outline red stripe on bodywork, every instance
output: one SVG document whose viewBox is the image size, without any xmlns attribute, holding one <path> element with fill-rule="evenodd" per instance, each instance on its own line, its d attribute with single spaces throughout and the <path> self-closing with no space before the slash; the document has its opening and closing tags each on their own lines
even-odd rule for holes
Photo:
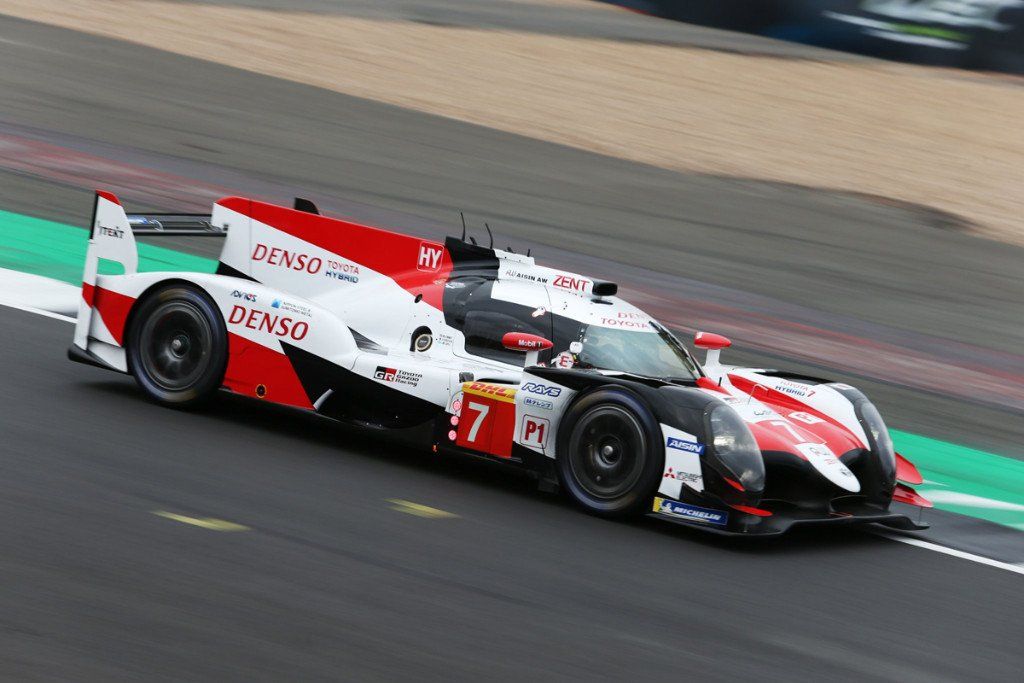
<svg viewBox="0 0 1024 683">
<path fill-rule="evenodd" d="M 785 419 L 787 412 L 805 412 L 824 421 L 832 429 L 824 430 L 821 424 L 807 424 L 787 420 L 800 429 L 813 433 L 831 443 L 838 436 L 851 443 L 851 446 L 834 451 L 841 454 L 852 448 L 866 447 L 858 436 L 833 417 L 810 406 L 787 394 L 738 375 L 728 374 L 729 380 L 736 389 L 776 408 L 782 408 L 780 412 Z"/>
<path fill-rule="evenodd" d="M 913 464 L 898 453 L 896 453 L 896 475 L 898 479 L 909 484 L 919 485 L 923 483 L 923 477 L 918 470 Z"/>
<path fill-rule="evenodd" d="M 730 504 L 730 507 L 745 513 L 761 517 L 766 517 L 771 516 L 774 514 L 770 511 L 755 507 L 742 505 L 734 505 Z"/>
<path fill-rule="evenodd" d="M 95 288 L 93 285 L 83 282 L 82 287 L 82 296 L 84 301 L 90 308 L 94 306 Z"/>
<path fill-rule="evenodd" d="M 352 261 L 391 278 L 401 287 L 413 294 L 422 294 L 424 302 L 441 310 L 444 286 L 452 270 L 451 256 L 442 244 L 355 223 L 238 197 L 221 199 L 218 204 Z M 437 268 L 431 269 L 420 266 L 421 249 L 439 250 L 441 255 Z"/>
<path fill-rule="evenodd" d="M 933 504 L 929 500 L 925 498 L 910 487 L 897 482 L 893 497 L 894 501 L 924 508 L 932 508 Z"/>
<path fill-rule="evenodd" d="M 96 194 L 101 197 L 111 202 L 120 206 L 121 205 L 119 199 L 112 193 L 108 191 L 102 190 L 96 190 Z"/>
<path fill-rule="evenodd" d="M 705 390 L 719 392 L 728 395 L 727 391 L 717 383 L 707 377 L 699 377 L 696 381 L 697 386 Z"/>
<path fill-rule="evenodd" d="M 83 297 L 99 314 L 103 322 L 119 346 L 123 346 L 123 338 L 128 315 L 136 299 L 111 290 L 98 287 L 93 288 L 83 284 Z M 87 293 L 86 286 L 91 290 Z"/>
<path fill-rule="evenodd" d="M 229 357 L 224 379 L 224 386 L 239 394 L 260 398 L 276 403 L 312 410 L 313 405 L 295 372 L 294 368 L 286 355 L 233 333 L 229 332 Z M 258 390 L 261 385 L 264 389 L 262 396 Z"/>
</svg>

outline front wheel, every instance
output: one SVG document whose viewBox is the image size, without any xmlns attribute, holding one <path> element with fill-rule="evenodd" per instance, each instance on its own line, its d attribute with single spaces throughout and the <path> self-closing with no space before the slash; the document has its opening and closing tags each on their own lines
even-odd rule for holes
<svg viewBox="0 0 1024 683">
<path fill-rule="evenodd" d="M 170 285 L 148 295 L 133 314 L 128 343 L 129 367 L 138 384 L 149 397 L 166 406 L 184 408 L 196 406 L 212 396 L 222 384 L 227 358 L 227 337 L 223 318 L 215 306 L 205 294 L 188 285 Z"/>
<path fill-rule="evenodd" d="M 661 446 L 660 427 L 645 405 L 626 391 L 608 388 L 596 391 L 583 397 L 568 409 L 559 431 L 558 468 L 562 484 L 574 501 L 590 512 L 607 517 L 621 517 L 641 512 L 650 501 L 657 486 L 663 468 L 664 456 Z"/>
</svg>

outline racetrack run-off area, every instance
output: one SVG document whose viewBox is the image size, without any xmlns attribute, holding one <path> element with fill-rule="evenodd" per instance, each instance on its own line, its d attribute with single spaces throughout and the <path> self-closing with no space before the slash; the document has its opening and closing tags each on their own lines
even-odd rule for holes
<svg viewBox="0 0 1024 683">
<path fill-rule="evenodd" d="M 313 0 L 279 6 L 256 0 L 173 3 L 153 0 L 2 0 L 0 10 L 24 18 L 139 43 L 272 76 L 669 169 L 775 181 L 870 196 L 934 209 L 936 223 L 1024 245 L 1024 231 L 1021 227 L 1024 137 L 1019 135 L 1020 79 L 891 63 L 654 19 L 593 2 L 420 2 L 328 2 Z"/>
</svg>

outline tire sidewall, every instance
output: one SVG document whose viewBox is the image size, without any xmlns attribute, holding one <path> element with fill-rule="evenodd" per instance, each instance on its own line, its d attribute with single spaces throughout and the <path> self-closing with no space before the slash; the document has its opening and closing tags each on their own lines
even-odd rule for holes
<svg viewBox="0 0 1024 683">
<path fill-rule="evenodd" d="M 150 398 L 163 405 L 182 408 L 194 407 L 206 401 L 221 387 L 227 362 L 227 334 L 223 317 L 214 303 L 206 293 L 193 286 L 182 283 L 167 285 L 145 295 L 132 315 L 129 329 L 127 355 L 129 371 L 143 390 Z M 174 301 L 183 301 L 195 306 L 207 320 L 211 330 L 212 347 L 210 351 L 212 358 L 209 367 L 199 380 L 186 390 L 176 391 L 166 389 L 153 380 L 143 363 L 141 351 L 141 334 L 146 320 L 161 306 Z"/>
<path fill-rule="evenodd" d="M 605 517 L 624 517 L 637 514 L 645 510 L 656 490 L 663 472 L 664 460 L 660 426 L 651 411 L 643 401 L 627 390 L 616 387 L 605 387 L 590 392 L 578 398 L 567 410 L 561 422 L 558 435 L 557 466 L 559 476 L 563 489 L 578 504 L 590 513 Z M 643 433 L 647 448 L 643 456 L 645 460 L 639 478 L 627 493 L 612 500 L 596 498 L 582 487 L 576 480 L 569 459 L 569 446 L 572 432 L 579 420 L 591 410 L 610 404 L 625 409 L 635 418 Z"/>
</svg>

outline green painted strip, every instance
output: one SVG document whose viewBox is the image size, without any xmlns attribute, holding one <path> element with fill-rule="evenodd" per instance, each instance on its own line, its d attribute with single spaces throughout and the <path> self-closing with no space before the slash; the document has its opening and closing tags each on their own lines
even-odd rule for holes
<svg viewBox="0 0 1024 683">
<path fill-rule="evenodd" d="M 890 430 L 897 450 L 919 468 L 926 482 L 918 488 L 921 493 L 935 502 L 935 507 L 1024 530 L 1024 461 L 1014 459 L 898 430 Z"/>
<path fill-rule="evenodd" d="M 1024 461 L 1009 458 L 906 432 L 891 430 L 897 449 L 918 466 L 927 482 L 920 487 L 922 494 L 935 499 L 936 507 L 1024 530 Z M 27 272 L 76 284 L 80 281 L 87 243 L 86 229 L 8 212 L 0 211 L 0 267 Z M 216 261 L 165 248 L 139 243 L 140 271 L 178 271 L 215 272 Z"/>
<path fill-rule="evenodd" d="M 0 210 L 0 267 L 53 278 L 77 285 L 81 280 L 88 239 L 87 231 L 82 228 Z M 177 271 L 214 272 L 216 261 L 157 246 L 139 243 L 139 271 Z M 114 274 L 119 272 L 116 264 L 101 263 L 100 273 Z"/>
</svg>

